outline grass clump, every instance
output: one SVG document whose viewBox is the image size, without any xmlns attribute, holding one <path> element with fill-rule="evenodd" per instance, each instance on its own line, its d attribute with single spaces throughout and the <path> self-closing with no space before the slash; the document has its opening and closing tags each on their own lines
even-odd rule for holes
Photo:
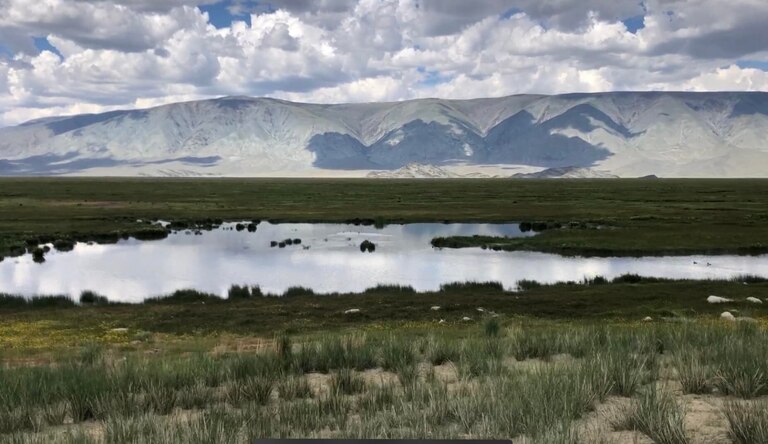
<svg viewBox="0 0 768 444">
<path fill-rule="evenodd" d="M 274 377 L 263 375 L 261 376 L 253 376 L 240 380 L 232 382 L 227 391 L 227 400 L 233 405 L 240 405 L 246 403 L 254 402 L 260 405 L 265 405 L 269 402 L 275 383 Z"/>
<path fill-rule="evenodd" d="M 433 336 L 427 340 L 426 356 L 428 361 L 433 365 L 441 365 L 450 362 L 457 362 L 461 355 L 461 350 L 459 341 L 442 338 L 438 338 Z"/>
<path fill-rule="evenodd" d="M 768 394 L 768 346 L 764 343 L 765 337 L 749 338 L 742 336 L 738 338 L 733 338 L 721 348 L 718 349 L 715 356 L 711 358 L 716 362 L 715 367 L 714 385 L 724 394 L 737 396 L 748 399 Z"/>
<path fill-rule="evenodd" d="M 708 366 L 701 362 L 701 359 L 695 351 L 688 349 L 683 350 L 679 350 L 675 356 L 674 363 L 684 393 L 691 394 L 702 394 L 711 392 L 711 371 Z"/>
<path fill-rule="evenodd" d="M 283 379 L 277 384 L 277 390 L 281 399 L 292 401 L 290 400 L 310 398 L 313 396 L 312 390 L 306 379 L 302 376 L 290 376 Z"/>
<path fill-rule="evenodd" d="M 768 442 L 768 402 L 764 401 L 750 402 L 740 401 L 732 401 L 726 403 L 723 408 L 725 416 L 728 422 L 730 437 L 738 444 L 764 443 Z"/>
<path fill-rule="evenodd" d="M 501 325 L 497 318 L 490 318 L 484 322 L 483 329 L 485 336 L 491 338 L 495 338 L 501 335 Z"/>
<path fill-rule="evenodd" d="M 684 407 L 676 401 L 673 395 L 664 389 L 651 388 L 642 393 L 634 402 L 624 424 L 618 424 L 619 428 L 630 430 L 638 430 L 650 437 L 655 443 L 664 444 L 686 444 L 690 442 L 684 428 L 684 418 L 685 414 Z"/>
<path fill-rule="evenodd" d="M 353 370 L 347 368 L 343 368 L 332 375 L 329 384 L 331 391 L 335 393 L 339 393 L 349 395 L 363 392 L 365 388 L 365 383 L 362 377 L 356 374 Z"/>
</svg>

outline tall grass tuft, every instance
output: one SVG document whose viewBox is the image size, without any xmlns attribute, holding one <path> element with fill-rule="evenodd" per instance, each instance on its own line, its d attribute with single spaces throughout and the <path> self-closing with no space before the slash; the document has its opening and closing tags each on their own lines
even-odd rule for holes
<svg viewBox="0 0 768 444">
<path fill-rule="evenodd" d="M 501 325 L 497 318 L 494 317 L 489 319 L 484 322 L 483 328 L 485 336 L 490 338 L 494 338 L 499 336 L 501 332 Z"/>
<path fill-rule="evenodd" d="M 768 443 L 768 402 L 764 401 L 751 402 L 737 401 L 726 402 L 723 408 L 724 413 L 729 425 L 729 433 L 732 439 L 738 444 Z"/>
<path fill-rule="evenodd" d="M 332 392 L 349 395 L 359 393 L 363 391 L 365 387 L 365 383 L 361 376 L 356 374 L 350 369 L 341 369 L 332 376 L 329 383 Z"/>
<path fill-rule="evenodd" d="M 711 377 L 711 372 L 708 366 L 703 364 L 696 350 L 686 349 L 681 349 L 676 354 L 674 358 L 674 365 L 677 370 L 678 376 L 684 393 L 691 394 L 702 394 L 711 392 L 711 387 L 710 383 Z"/>
<path fill-rule="evenodd" d="M 667 391 L 655 388 L 650 388 L 642 393 L 639 398 L 635 400 L 625 424 L 620 428 L 641 431 L 652 439 L 656 444 L 686 444 L 690 442 L 684 428 L 684 407 L 674 399 L 674 395 Z"/>
</svg>

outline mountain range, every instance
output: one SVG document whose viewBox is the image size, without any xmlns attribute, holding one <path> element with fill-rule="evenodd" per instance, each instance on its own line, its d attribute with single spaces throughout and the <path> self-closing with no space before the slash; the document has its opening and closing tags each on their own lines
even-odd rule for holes
<svg viewBox="0 0 768 444">
<path fill-rule="evenodd" d="M 384 103 L 334 104 L 297 103 L 269 98 L 231 97 L 171 104 L 153 108 L 40 119 L 0 130 L 0 175 L 295 176 L 373 176 L 412 177 L 414 171 L 444 171 L 452 177 L 511 176 L 526 177 L 541 170 L 578 172 L 577 177 L 589 177 L 592 170 L 599 177 L 636 177 L 650 175 L 662 177 L 768 177 L 768 92 L 616 92 L 553 95 L 524 95 L 466 100 L 423 99 Z"/>
</svg>

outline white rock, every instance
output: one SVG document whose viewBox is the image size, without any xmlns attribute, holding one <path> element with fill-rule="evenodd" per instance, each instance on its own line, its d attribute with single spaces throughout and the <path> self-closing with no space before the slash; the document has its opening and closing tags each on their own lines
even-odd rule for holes
<svg viewBox="0 0 768 444">
<path fill-rule="evenodd" d="M 755 303 L 757 304 L 761 304 L 764 302 L 759 299 L 755 297 L 748 297 L 745 299 L 749 302 Z"/>
<path fill-rule="evenodd" d="M 109 331 L 116 333 L 126 333 L 128 332 L 128 328 L 114 328 Z"/>
<path fill-rule="evenodd" d="M 440 324 L 444 324 L 447 322 L 443 319 L 440 319 L 438 323 Z"/>
<path fill-rule="evenodd" d="M 713 295 L 711 295 L 707 298 L 707 302 L 711 304 L 715 304 L 722 303 L 732 302 L 732 300 L 727 298 L 722 297 Z"/>
<path fill-rule="evenodd" d="M 649 316 L 645 316 L 647 317 L 643 318 L 643 322 L 651 322 L 653 319 Z"/>
<path fill-rule="evenodd" d="M 482 313 L 486 312 L 484 311 L 486 310 L 481 307 L 480 307 L 476 309 L 478 312 Z"/>
<path fill-rule="evenodd" d="M 441 309 L 441 307 L 439 306 L 432 306 L 430 309 L 433 311 L 437 311 Z"/>
<path fill-rule="evenodd" d="M 730 321 L 735 321 L 736 319 L 730 312 L 726 311 L 719 316 L 722 318 L 722 319 Z"/>
<path fill-rule="evenodd" d="M 465 316 L 465 317 L 462 318 L 462 322 L 463 321 L 467 322 L 473 320 L 470 318 Z"/>
<path fill-rule="evenodd" d="M 360 309 L 354 308 L 353 309 L 349 309 L 344 311 L 344 314 L 353 314 L 360 313 L 361 311 Z"/>
</svg>

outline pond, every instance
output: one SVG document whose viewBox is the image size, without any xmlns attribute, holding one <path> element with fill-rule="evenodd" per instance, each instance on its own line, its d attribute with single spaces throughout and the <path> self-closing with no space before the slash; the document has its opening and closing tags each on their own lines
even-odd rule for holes
<svg viewBox="0 0 768 444">
<path fill-rule="evenodd" d="M 436 236 L 464 235 L 529 236 L 532 232 L 521 233 L 517 224 L 456 224 L 422 223 L 391 225 L 381 228 L 341 224 L 274 224 L 261 222 L 254 232 L 234 230 L 234 222 L 199 234 L 189 231 L 170 234 L 166 239 L 154 241 L 125 240 L 107 245 L 78 243 L 72 252 L 49 252 L 43 264 L 34 263 L 30 254 L 0 262 L 0 293 L 30 296 L 67 294 L 76 298 L 83 290 L 92 290 L 115 301 L 139 302 L 146 298 L 171 293 L 176 290 L 191 288 L 224 296 L 232 284 L 260 286 L 264 293 L 281 293 L 289 287 L 302 286 L 319 293 L 358 292 L 380 284 L 408 285 L 419 291 L 437 290 L 444 283 L 471 281 L 497 281 L 512 290 L 521 279 L 543 282 L 576 281 L 600 275 L 609 279 L 628 272 L 651 277 L 701 279 L 728 278 L 746 274 L 768 276 L 768 256 L 707 256 L 582 258 L 530 252 L 496 252 L 477 248 L 459 249 L 434 249 L 429 242 Z M 360 244 L 365 240 L 374 242 L 375 252 L 361 253 Z M 278 247 L 270 243 L 299 238 L 302 243 Z"/>
</svg>

